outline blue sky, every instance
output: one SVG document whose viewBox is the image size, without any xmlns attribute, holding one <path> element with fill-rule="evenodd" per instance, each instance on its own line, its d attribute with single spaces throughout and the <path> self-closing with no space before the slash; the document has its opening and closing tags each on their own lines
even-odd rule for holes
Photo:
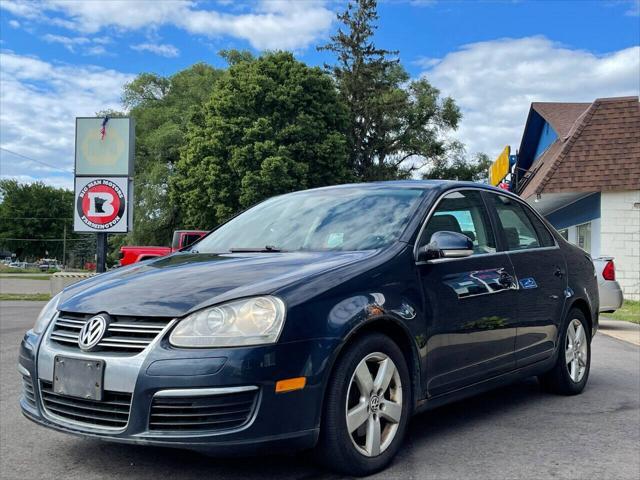
<svg viewBox="0 0 640 480">
<path fill-rule="evenodd" d="M 171 0 L 155 1 L 42 1 L 0 0 L 0 71 L 2 83 L 0 102 L 0 175 L 28 181 L 39 179 L 58 185 L 71 186 L 74 116 L 90 115 L 104 108 L 117 108 L 122 85 L 136 74 L 147 70 L 168 75 L 201 60 L 222 67 L 217 51 L 230 48 L 248 49 L 257 52 L 266 49 L 292 49 L 299 59 L 316 66 L 332 60 L 330 54 L 317 52 L 315 46 L 324 43 L 337 27 L 334 13 L 344 7 L 343 1 L 303 0 L 260 0 L 248 2 L 219 1 L 207 2 Z M 425 76 L 437 87 L 457 100 L 465 115 L 456 137 L 464 142 L 470 152 L 484 151 L 494 156 L 507 144 L 517 147 L 530 101 L 589 101 L 602 96 L 638 95 L 640 79 L 640 14 L 638 0 L 566 1 L 513 1 L 392 0 L 379 2 L 380 23 L 376 38 L 378 46 L 400 51 L 401 61 L 413 77 Z"/>
</svg>

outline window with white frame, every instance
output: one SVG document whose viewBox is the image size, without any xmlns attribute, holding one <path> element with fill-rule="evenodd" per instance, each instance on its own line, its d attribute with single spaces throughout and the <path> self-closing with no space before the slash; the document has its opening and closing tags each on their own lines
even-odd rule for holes
<svg viewBox="0 0 640 480">
<path fill-rule="evenodd" d="M 591 252 L 591 222 L 590 222 L 579 225 L 576 226 L 577 238 L 577 245 L 581 248 L 589 253 Z"/>
</svg>

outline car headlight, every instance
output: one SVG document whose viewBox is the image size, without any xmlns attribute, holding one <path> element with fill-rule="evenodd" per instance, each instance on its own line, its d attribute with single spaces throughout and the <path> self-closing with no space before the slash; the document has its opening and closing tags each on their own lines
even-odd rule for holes
<svg viewBox="0 0 640 480">
<path fill-rule="evenodd" d="M 281 299 L 271 296 L 259 296 L 229 302 L 201 310 L 192 314 L 181 320 L 171 334 L 169 340 L 172 345 L 178 347 L 223 347 L 256 345 L 274 343 L 278 340 L 285 319 L 285 305 Z"/>
<path fill-rule="evenodd" d="M 34 333 L 39 334 L 45 331 L 50 322 L 53 318 L 57 312 L 57 307 L 61 297 L 61 293 L 59 293 L 50 300 L 42 309 L 37 319 L 33 328 Z"/>
</svg>

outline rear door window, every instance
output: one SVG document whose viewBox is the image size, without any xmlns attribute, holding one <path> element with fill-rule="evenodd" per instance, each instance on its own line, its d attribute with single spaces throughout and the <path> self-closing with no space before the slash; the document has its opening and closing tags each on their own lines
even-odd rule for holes
<svg viewBox="0 0 640 480">
<path fill-rule="evenodd" d="M 503 195 L 493 194 L 489 194 L 488 197 L 495 207 L 499 221 L 503 231 L 508 250 L 511 251 L 538 248 L 546 245 L 541 240 L 539 235 L 523 205 L 511 198 Z"/>
<path fill-rule="evenodd" d="M 530 220 L 534 226 L 538 234 L 539 240 L 542 247 L 550 247 L 556 245 L 555 239 L 548 229 L 543 223 L 535 214 L 530 208 L 523 206 L 523 207 L 527 212 Z"/>
</svg>

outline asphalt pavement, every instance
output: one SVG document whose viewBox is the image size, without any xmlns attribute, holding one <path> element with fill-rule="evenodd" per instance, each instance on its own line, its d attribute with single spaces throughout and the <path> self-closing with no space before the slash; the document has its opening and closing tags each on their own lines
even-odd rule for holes
<svg viewBox="0 0 640 480">
<path fill-rule="evenodd" d="M 536 379 L 531 379 L 414 417 L 402 451 L 389 469 L 371 478 L 382 479 L 599 479 L 639 479 L 640 473 L 640 347 L 601 334 L 594 339 L 592 368 L 589 383 L 583 394 L 575 397 L 560 397 L 541 392 Z M 250 458 L 214 458 L 192 452 L 151 447 L 118 445 L 66 435 L 39 427 L 22 417 L 19 411 L 20 378 L 16 371 L 17 350 L 22 333 L 33 324 L 42 302 L 0 302 L 0 479 L 55 479 L 86 480 L 124 478 L 158 480 L 184 479 L 293 479 L 316 480 L 339 478 L 317 465 L 309 454 L 285 455 L 266 455 Z"/>
</svg>

